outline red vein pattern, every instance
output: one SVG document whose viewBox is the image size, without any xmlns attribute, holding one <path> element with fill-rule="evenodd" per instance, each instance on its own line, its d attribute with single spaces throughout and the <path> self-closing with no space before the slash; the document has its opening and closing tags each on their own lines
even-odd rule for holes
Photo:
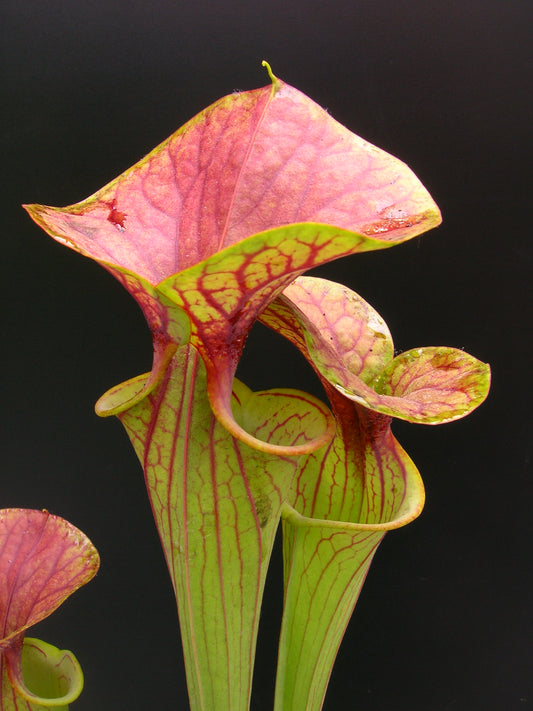
<svg viewBox="0 0 533 711">
<path fill-rule="evenodd" d="M 440 224 L 440 212 L 429 194 L 405 164 L 351 133 L 301 92 L 274 78 L 272 86 L 224 97 L 200 113 L 143 159 L 85 201 L 61 209 L 38 205 L 25 206 L 34 220 L 58 241 L 96 260 L 118 278 L 140 304 L 154 337 L 154 370 L 158 378 L 169 342 L 183 344 L 190 333 L 185 323 L 172 331 L 165 299 L 170 299 L 190 317 L 191 341 L 207 364 L 210 402 L 219 420 L 237 437 L 251 445 L 268 449 L 237 426 L 231 412 L 231 384 L 245 339 L 258 313 L 297 275 L 318 264 L 350 254 L 400 243 Z"/>
<path fill-rule="evenodd" d="M 266 568 L 280 514 L 284 511 L 286 570 L 286 605 L 280 650 L 280 680 L 276 699 L 277 711 L 290 711 L 293 700 L 306 698 L 301 684 L 308 683 L 306 710 L 319 709 L 334 655 L 374 551 L 385 530 L 411 520 L 422 507 L 423 491 L 417 470 L 390 434 L 388 414 L 427 416 L 419 410 L 429 388 L 424 368 L 405 379 L 406 361 L 393 361 L 392 341 L 382 320 L 360 299 L 347 293 L 314 293 L 300 282 L 269 306 L 293 279 L 311 267 L 339 257 L 398 244 L 440 224 L 440 212 L 419 180 L 403 163 L 355 136 L 304 95 L 275 78 L 271 87 L 225 97 L 205 110 L 129 170 L 83 202 L 63 209 L 28 205 L 30 216 L 58 241 L 98 261 L 116 277 L 141 305 L 155 340 L 153 372 L 115 387 L 97 403 L 98 414 L 117 414 L 127 430 L 144 469 L 151 503 L 177 596 L 192 708 L 204 711 L 235 711 L 248 708 L 258 615 Z M 337 419 L 309 397 L 289 391 L 254 394 L 232 378 L 251 324 L 266 307 L 265 320 L 297 343 L 324 381 Z M 425 359 L 429 369 L 445 354 L 447 371 L 452 367 L 449 351 Z M 473 388 L 461 379 L 462 394 Z M 439 409 L 446 399 L 439 388 Z M 307 455 L 299 462 L 286 455 Z"/>
<path fill-rule="evenodd" d="M 285 601 L 279 651 L 275 711 L 320 711 L 334 660 L 374 554 L 386 531 L 406 524 L 419 515 L 425 498 L 419 471 L 390 432 L 391 414 L 415 421 L 438 423 L 464 416 L 482 402 L 488 392 L 489 368 L 464 352 L 448 348 L 416 349 L 393 359 L 393 342 L 383 319 L 356 294 L 342 286 L 322 279 L 299 277 L 261 315 L 259 319 L 295 344 L 309 361 L 323 382 L 338 425 L 335 437 L 325 450 L 311 453 L 301 464 L 282 515 L 285 570 Z"/>
<path fill-rule="evenodd" d="M 280 640 L 275 709 L 317 711 L 321 708 L 334 661 L 345 630 L 354 608 L 373 556 L 386 531 L 406 524 L 419 515 L 424 501 L 423 485 L 416 468 L 390 432 L 390 418 L 367 410 L 341 396 L 335 389 L 325 385 L 337 419 L 337 434 L 327 450 L 311 454 L 300 467 L 283 514 L 283 536 L 285 571 L 285 602 Z"/>
<path fill-rule="evenodd" d="M 288 224 L 306 222 L 329 224 L 386 241 L 401 241 L 436 226 L 440 220 L 439 212 L 425 189 L 405 164 L 357 137 L 301 92 L 278 80 L 273 86 L 225 96 L 195 117 L 143 159 L 85 201 L 60 210 L 43 206 L 28 206 L 33 217 L 56 238 L 75 249 L 105 263 L 119 265 L 154 285 L 173 275 L 254 234 Z"/>
<path fill-rule="evenodd" d="M 490 367 L 461 350 L 448 347 L 431 347 L 412 349 L 393 359 L 392 338 L 382 318 L 355 293 L 340 285 L 321 279 L 301 277 L 288 287 L 277 301 L 270 305 L 259 318 L 267 325 L 280 332 L 299 347 L 321 377 L 346 397 L 376 412 L 418 423 L 438 424 L 464 417 L 481 404 L 487 396 L 490 382 Z"/>
<path fill-rule="evenodd" d="M 159 385 L 137 404 L 119 414 L 143 465 L 150 500 L 177 598 L 191 704 L 192 708 L 234 711 L 248 708 L 260 604 L 266 571 L 281 510 L 296 470 L 297 458 L 283 458 L 252 449 L 235 440 L 213 415 L 206 393 L 206 372 L 201 358 L 191 345 L 177 350 Z M 304 444 L 322 431 L 329 416 L 326 408 L 313 399 L 295 391 L 271 391 L 255 393 L 236 381 L 234 400 L 235 417 L 251 431 L 272 442 L 283 441 L 295 445 Z"/>
<path fill-rule="evenodd" d="M 66 521 L 45 511 L 17 509 L 0 510 L 0 622 L 2 629 L 2 636 L 0 640 L 0 663 L 2 675 L 2 697 L 0 701 L 0 708 L 11 709 L 23 709 L 25 705 L 16 705 L 13 699 L 19 696 L 9 687 L 14 683 L 18 689 L 23 685 L 20 668 L 20 659 L 24 634 L 27 629 L 52 613 L 64 600 L 96 574 L 99 564 L 98 553 L 87 537 L 80 531 Z"/>
<path fill-rule="evenodd" d="M 19 509 L 5 509 L 0 512 L 0 611 L 3 645 L 13 637 L 52 613 L 67 597 L 93 577 L 98 567 L 98 554 L 88 539 L 77 529 L 63 519 L 44 512 Z"/>
</svg>

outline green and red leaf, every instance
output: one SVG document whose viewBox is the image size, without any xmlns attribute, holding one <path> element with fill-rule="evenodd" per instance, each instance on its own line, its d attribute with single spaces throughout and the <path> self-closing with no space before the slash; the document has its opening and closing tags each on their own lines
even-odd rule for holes
<svg viewBox="0 0 533 711">
<path fill-rule="evenodd" d="M 257 233 L 289 224 L 306 222 L 328 224 L 387 242 L 400 242 L 437 225 L 441 221 L 437 207 L 411 170 L 406 165 L 351 133 L 305 95 L 277 78 L 271 86 L 226 96 L 201 112 L 134 166 L 85 201 L 60 209 L 34 205 L 26 206 L 33 218 L 60 242 L 107 265 L 119 266 L 154 285 Z"/>
<path fill-rule="evenodd" d="M 233 434 L 254 446 L 261 446 L 237 426 L 231 412 L 231 384 L 246 336 L 259 312 L 297 276 L 315 265 L 357 252 L 388 247 L 411 238 L 439 224 L 441 213 L 421 183 L 405 164 L 348 131 L 308 97 L 271 75 L 272 85 L 257 90 L 228 95 L 204 110 L 139 162 L 85 201 L 61 209 L 38 205 L 25 206 L 33 219 L 58 241 L 98 261 L 116 276 L 141 305 L 154 337 L 154 371 L 162 372 L 169 343 L 184 344 L 189 335 L 187 327 L 167 332 L 169 310 L 163 304 L 166 297 L 190 317 L 190 340 L 207 364 L 210 401 L 217 416 Z"/>
<path fill-rule="evenodd" d="M 326 225 L 307 223 L 287 226 L 255 235 L 193 267 L 164 281 L 156 288 L 189 316 L 191 324 L 191 342 L 203 357 L 207 370 L 209 397 L 215 414 L 232 434 L 252 446 L 263 446 L 238 427 L 231 413 L 231 395 L 233 379 L 246 337 L 258 314 L 296 277 L 304 271 L 339 256 L 381 248 L 386 245 L 353 233 Z"/>
<path fill-rule="evenodd" d="M 307 277 L 301 277 L 288 287 L 280 298 L 261 315 L 261 320 L 297 345 L 313 366 L 323 381 L 351 400 L 377 412 L 413 422 L 427 424 L 438 424 L 464 417 L 481 404 L 487 396 L 490 384 L 490 367 L 461 350 L 448 347 L 429 347 L 413 349 L 393 358 L 392 340 L 383 319 L 356 294 L 345 287 L 326 280 Z"/>
<path fill-rule="evenodd" d="M 232 437 L 214 416 L 207 397 L 206 368 L 197 351 L 191 345 L 178 348 L 158 385 L 132 406 L 132 394 L 142 390 L 146 375 L 123 384 L 104 395 L 100 407 L 117 413 L 128 433 L 144 469 L 148 493 L 177 598 L 191 704 L 191 708 L 216 711 L 244 711 L 249 705 L 256 636 L 265 576 L 282 507 L 287 498 L 298 460 L 251 448 Z M 322 439 L 322 445 L 331 439 L 334 427 L 331 415 L 325 405 L 299 391 L 283 390 L 254 393 L 236 380 L 232 405 L 236 421 L 255 437 L 291 453 L 308 451 Z"/>
<path fill-rule="evenodd" d="M 330 445 L 309 455 L 301 465 L 282 515 L 285 570 L 285 600 L 280 642 L 275 711 L 320 711 L 334 660 L 374 554 L 386 531 L 407 524 L 421 512 L 424 499 L 423 486 L 416 467 L 390 432 L 391 416 L 433 424 L 463 417 L 480 404 L 488 393 L 490 372 L 488 366 L 455 348 L 419 348 L 394 358 L 393 342 L 385 322 L 360 296 L 340 285 L 319 278 L 299 277 L 259 316 L 263 322 L 293 342 L 309 361 L 323 382 L 337 421 L 337 432 Z"/>
<path fill-rule="evenodd" d="M 21 509 L 0 509 L 0 620 L 2 635 L 0 642 L 0 660 L 2 684 L 2 706 L 5 710 L 33 708 L 32 704 L 43 706 L 65 705 L 81 692 L 82 679 L 79 667 L 70 653 L 61 653 L 64 662 L 58 662 L 62 670 L 70 668 L 73 674 L 62 682 L 61 699 L 42 698 L 26 685 L 24 673 L 24 656 L 32 655 L 31 649 L 23 654 L 23 641 L 26 630 L 52 613 L 64 600 L 96 574 L 99 564 L 98 553 L 87 537 L 68 522 L 47 512 Z M 41 644 L 40 651 L 35 653 L 43 658 L 54 657 L 55 653 L 49 645 L 36 642 L 33 646 Z M 26 707 L 21 699 L 31 704 Z"/>
<path fill-rule="evenodd" d="M 275 711 L 317 711 L 321 708 L 334 661 L 345 630 L 356 603 L 374 554 L 386 531 L 405 525 L 418 516 L 424 504 L 424 488 L 416 467 L 392 435 L 389 418 L 362 408 L 333 391 L 334 410 L 337 414 L 337 433 L 331 444 L 311 455 L 303 462 L 293 483 L 289 501 L 282 512 L 285 590 L 283 617 L 279 648 Z"/>
<path fill-rule="evenodd" d="M 304 95 L 271 75 L 272 86 L 226 96 L 199 114 L 137 164 L 83 202 L 62 209 L 27 205 L 31 217 L 57 240 L 103 264 L 139 302 L 154 337 L 153 371 L 111 389 L 96 405 L 100 415 L 118 414 L 142 463 L 154 515 L 177 596 L 192 709 L 242 711 L 248 708 L 258 619 L 265 575 L 279 518 L 284 518 L 285 604 L 280 647 L 276 711 L 319 711 L 336 652 L 374 553 L 385 532 L 417 517 L 425 496 L 417 469 L 390 432 L 390 416 L 434 424 L 465 416 L 483 401 L 489 387 L 489 367 L 455 348 L 414 349 L 395 358 L 391 336 L 382 318 L 355 293 L 325 280 L 298 278 L 306 270 L 336 258 L 395 245 L 440 224 L 440 212 L 423 186 L 405 164 L 355 136 Z M 263 321 L 296 344 L 320 375 L 335 416 L 314 399 L 292 390 L 254 393 L 233 378 L 251 324 L 260 314 Z"/>
<path fill-rule="evenodd" d="M 61 650 L 40 640 L 26 637 L 20 652 L 14 649 L 7 653 L 12 659 L 12 665 L 4 671 L 1 683 L 1 711 L 68 711 L 68 705 L 77 699 L 83 688 L 83 674 L 75 656 L 69 650 Z"/>
</svg>

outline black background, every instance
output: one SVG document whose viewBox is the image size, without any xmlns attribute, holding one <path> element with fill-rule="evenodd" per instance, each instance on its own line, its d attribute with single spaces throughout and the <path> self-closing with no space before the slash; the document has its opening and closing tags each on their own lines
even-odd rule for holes
<svg viewBox="0 0 533 711">
<path fill-rule="evenodd" d="M 349 258 L 319 271 L 348 285 L 369 300 L 387 320 L 399 350 L 422 345 L 460 346 L 493 366 L 491 398 L 470 418 L 437 428 L 396 423 L 395 433 L 420 468 L 427 488 L 427 505 L 419 521 L 388 535 L 378 552 L 336 664 L 324 710 L 459 711 L 533 709 L 532 490 L 530 447 L 531 244 L 532 5 L 525 0 L 382 0 L 167 2 L 3 0 L 0 8 L 2 117 L 1 133 L 2 401 L 0 506 L 44 507 L 72 521 L 90 536 L 102 555 L 101 573 L 33 632 L 47 641 L 75 650 L 86 674 L 86 689 L 74 709 L 97 711 L 188 708 L 174 603 L 136 458 L 118 421 L 97 419 L 92 404 L 108 387 L 151 368 L 150 335 L 133 300 L 103 269 L 48 239 L 18 206 L 24 201 L 66 206 L 85 197 L 122 172 L 202 108 L 228 92 L 269 84 L 260 60 L 267 58 L 278 76 L 311 96 L 353 131 L 401 158 L 415 170 L 443 210 L 444 224 L 439 229 L 394 250 Z M 239 375 L 252 387 L 297 386 L 318 393 L 315 381 L 294 352 L 259 327 L 251 336 Z M 275 556 L 263 614 L 253 711 L 271 709 L 281 582 L 280 560 Z"/>
</svg>

